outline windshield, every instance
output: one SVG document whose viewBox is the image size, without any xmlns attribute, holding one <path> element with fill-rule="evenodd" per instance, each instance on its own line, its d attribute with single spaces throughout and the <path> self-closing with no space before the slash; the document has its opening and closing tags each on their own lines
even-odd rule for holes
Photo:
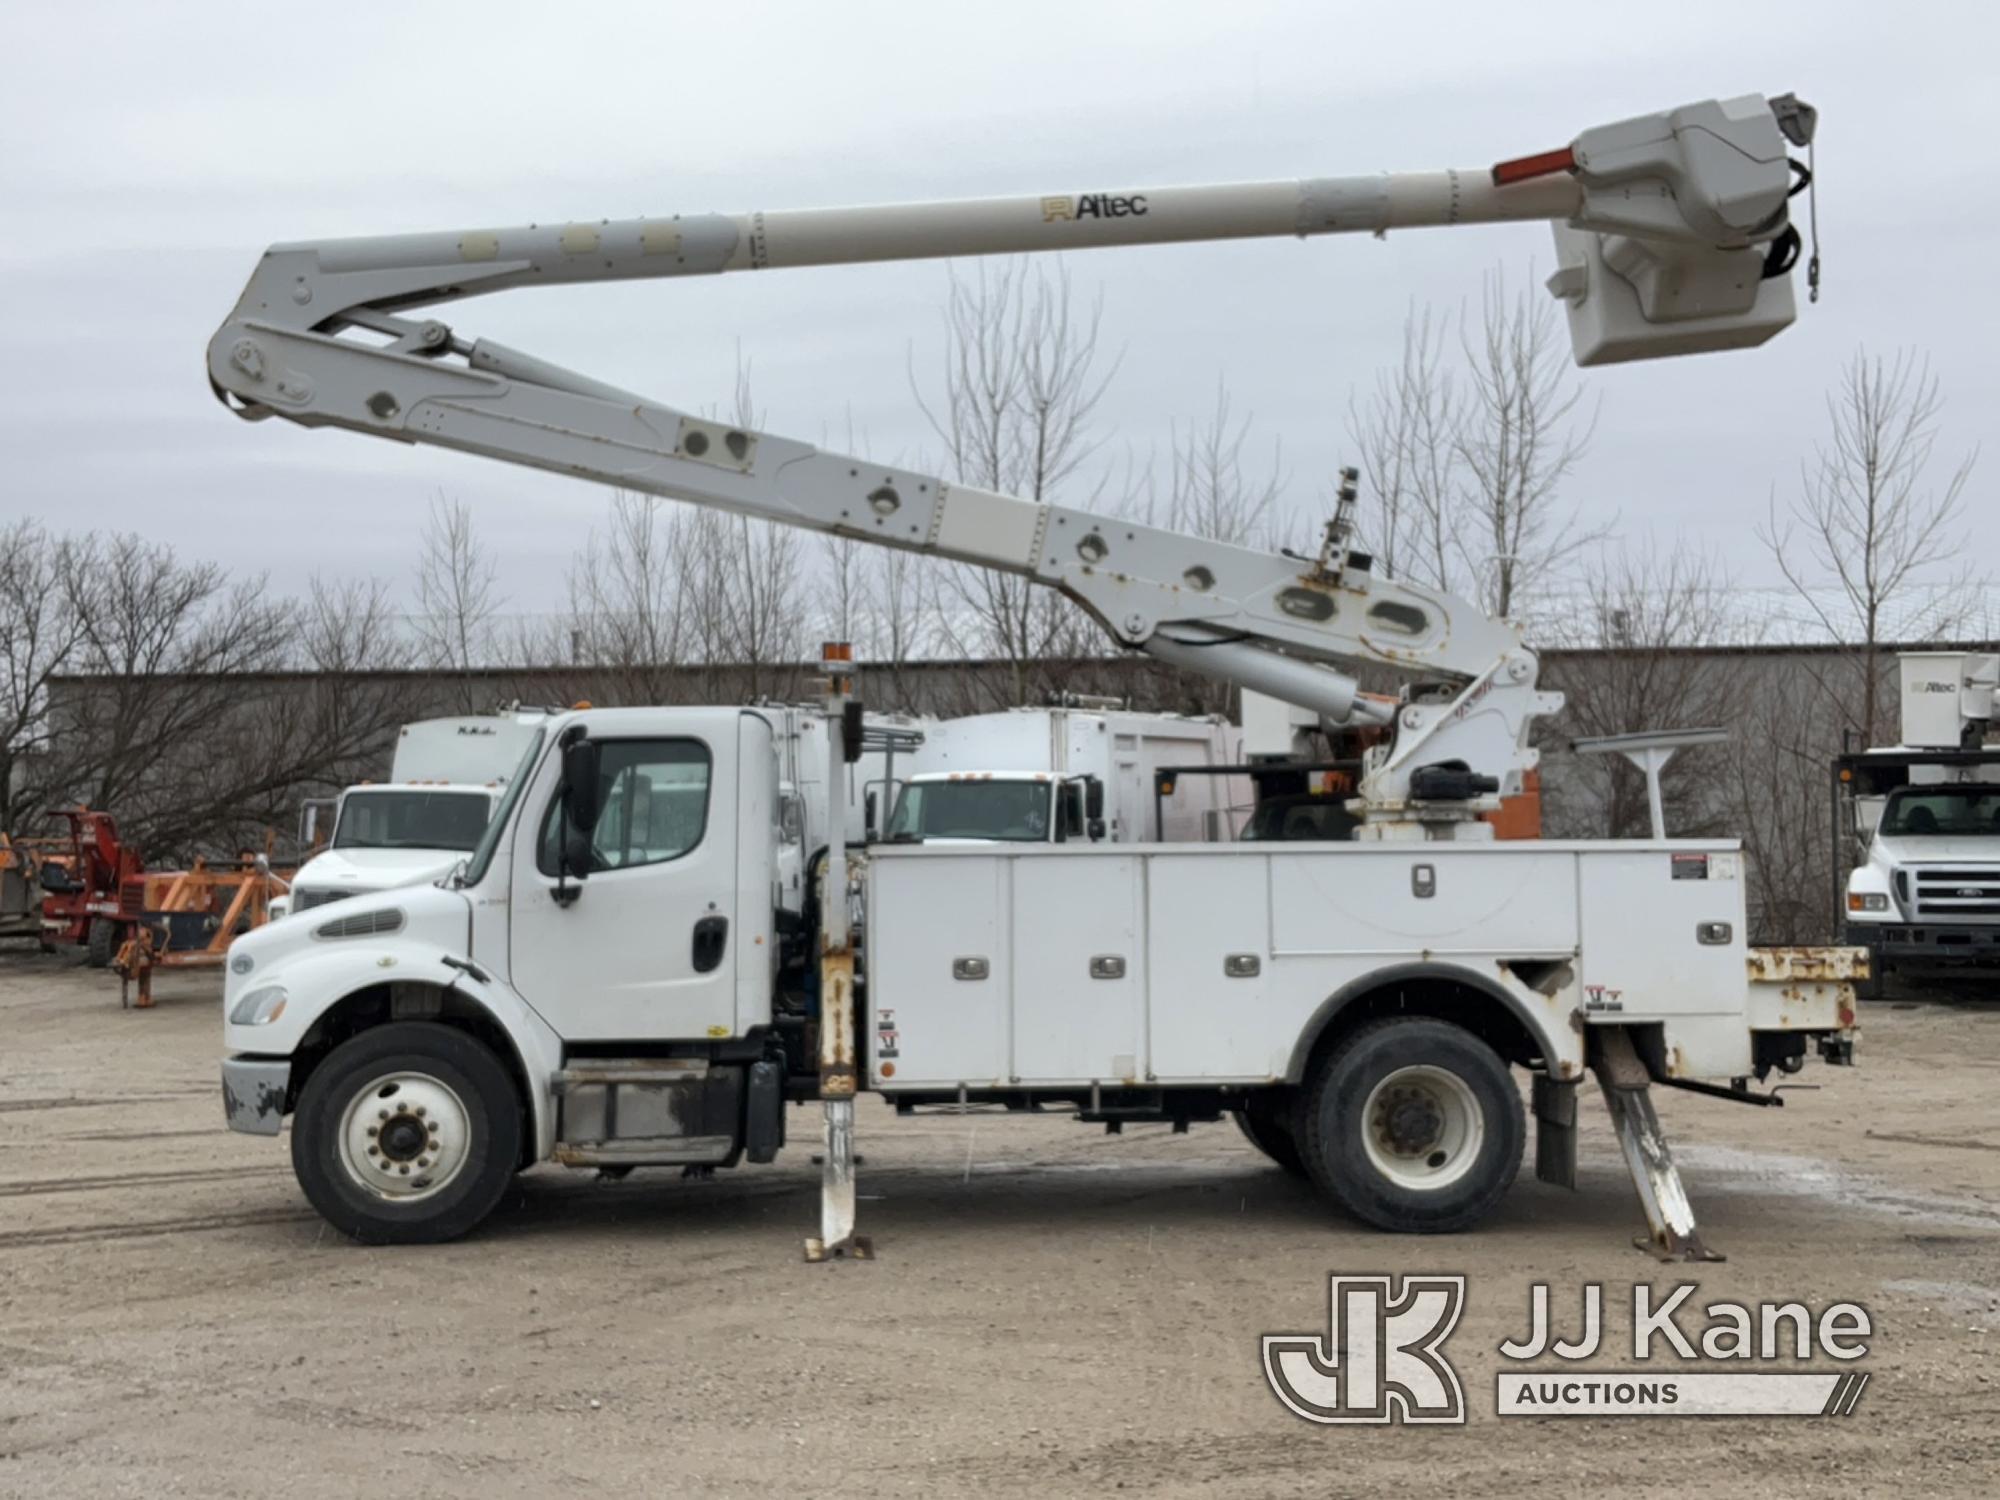
<svg viewBox="0 0 2000 1500">
<path fill-rule="evenodd" d="M 434 849 L 466 852 L 475 848 L 486 826 L 493 799 L 483 792 L 436 792 L 408 789 L 348 792 L 341 808 L 333 842 L 335 849 Z"/>
<path fill-rule="evenodd" d="M 2000 837 L 2000 787 L 1989 785 L 1902 787 L 1889 796 L 1877 828 L 1880 833 L 1896 837 L 1956 836 L 1961 837 Z"/>
<path fill-rule="evenodd" d="M 1049 840 L 1049 784 L 1044 782 L 971 780 L 913 783 L 904 788 L 889 825 L 889 839 L 913 841 L 956 838 L 1001 841 L 1043 842 Z"/>
<path fill-rule="evenodd" d="M 476 885 L 482 881 L 492 861 L 504 829 L 515 806 L 526 787 L 542 746 L 545 730 L 537 729 L 509 778 L 506 792 L 491 817 L 469 858 L 462 879 L 453 883 L 468 886 Z"/>
</svg>

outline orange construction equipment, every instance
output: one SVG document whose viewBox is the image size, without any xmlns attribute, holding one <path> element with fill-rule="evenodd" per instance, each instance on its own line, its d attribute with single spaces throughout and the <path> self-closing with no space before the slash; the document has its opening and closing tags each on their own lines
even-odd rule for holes
<svg viewBox="0 0 2000 1500">
<path fill-rule="evenodd" d="M 128 1008 L 152 1007 L 151 976 L 155 968 L 220 967 L 233 938 L 268 921 L 270 899 L 288 890 L 292 872 L 273 872 L 265 856 L 244 854 L 234 866 L 215 866 L 200 858 L 186 871 L 149 873 L 139 878 L 139 914 L 136 926 L 116 955 L 115 966 L 121 978 L 121 1003 Z"/>
</svg>

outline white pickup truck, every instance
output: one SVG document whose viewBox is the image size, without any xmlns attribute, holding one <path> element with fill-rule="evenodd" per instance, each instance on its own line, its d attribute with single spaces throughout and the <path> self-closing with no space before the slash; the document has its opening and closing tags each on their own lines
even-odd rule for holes
<svg viewBox="0 0 2000 1500">
<path fill-rule="evenodd" d="M 502 794 L 505 780 L 543 714 L 535 711 L 455 717 L 409 723 L 400 729 L 388 782 L 352 785 L 328 803 L 309 803 L 302 818 L 301 843 L 312 845 L 321 813 L 330 814 L 331 827 L 325 848 L 301 865 L 288 894 L 273 901 L 273 918 L 380 890 L 440 880 L 476 846 Z"/>
<path fill-rule="evenodd" d="M 1560 1182 L 1574 1173 L 1574 1087 L 1594 1065 L 1611 1100 L 1644 1100 L 1646 1084 L 1746 1080 L 1798 1067 L 1812 1048 L 1846 1061 L 1853 1018 L 1848 989 L 1806 955 L 1745 951 L 1742 855 L 1732 842 L 881 846 L 866 855 L 853 1053 L 857 1081 L 906 1109 L 982 1102 L 1072 1109 L 1082 1122 L 1199 1121 L 1235 1113 L 1266 1152 L 1364 1222 L 1397 1230 L 1459 1230 L 1486 1215 L 1515 1178 L 1526 1132 L 1515 1068 L 1533 1077 L 1540 1174 Z M 232 946 L 226 979 L 223 1090 L 231 1128 L 274 1136 L 290 1116 L 292 1161 L 306 1194 L 332 1225 L 368 1241 L 434 1241 L 465 1233 L 486 1217 L 523 1166 L 727 1165 L 771 1160 L 786 1140 L 786 1102 L 817 1096 L 818 997 L 779 987 L 772 897 L 779 766 L 772 718 L 753 709 L 585 709 L 536 724 L 497 814 L 453 881 L 359 896 L 246 935 Z M 1665 1147 L 1613 1104 L 1644 1195 L 1640 1157 Z"/>
</svg>

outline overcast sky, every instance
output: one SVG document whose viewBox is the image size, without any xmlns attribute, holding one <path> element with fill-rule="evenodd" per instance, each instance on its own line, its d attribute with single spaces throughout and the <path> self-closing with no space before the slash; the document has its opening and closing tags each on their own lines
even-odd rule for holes
<svg viewBox="0 0 2000 1500">
<path fill-rule="evenodd" d="M 1995 261 L 2000 246 L 1999 11 L 1985 5 L 1317 5 L 1259 3 L 703 5 L 99 5 L 10 6 L 0 79 L 0 519 L 131 530 L 294 589 L 314 570 L 406 582 L 429 496 L 473 501 L 514 610 L 555 608 L 569 555 L 606 504 L 594 487 L 468 457 L 229 417 L 209 396 L 202 350 L 270 241 L 540 221 L 1459 167 L 1557 146 L 1588 126 L 1709 96 L 1794 90 L 1818 105 L 1823 301 L 1765 349 L 1584 372 L 1602 407 L 1594 446 L 1568 486 L 1584 513 L 1630 539 L 1701 537 L 1723 550 L 1746 585 L 1773 578 L 1752 526 L 1825 431 L 1823 392 L 1856 347 L 1927 351 L 1948 397 L 1941 460 L 1986 442 L 1968 499 L 1973 556 L 1991 557 L 2000 527 L 1987 495 L 2000 468 Z M 1400 322 L 1412 301 L 1459 307 L 1496 264 L 1523 283 L 1553 263 L 1545 226 L 1094 251 L 1067 260 L 1079 291 L 1102 296 L 1105 346 L 1124 357 L 1102 410 L 1115 453 L 1163 450 L 1171 422 L 1201 416 L 1223 381 L 1264 446 L 1281 437 L 1291 504 L 1317 513 L 1334 466 L 1353 459 L 1344 416 L 1351 391 L 1397 355 Z M 769 430 L 840 445 L 851 423 L 878 457 L 914 462 L 928 437 L 909 382 L 937 371 L 945 266 L 917 263 L 511 293 L 454 306 L 451 322 L 686 408 L 725 406 L 740 346 Z"/>
</svg>

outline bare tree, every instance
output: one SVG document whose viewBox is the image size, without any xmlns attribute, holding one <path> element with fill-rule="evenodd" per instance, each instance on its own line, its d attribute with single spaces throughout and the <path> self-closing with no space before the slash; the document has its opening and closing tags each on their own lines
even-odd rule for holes
<svg viewBox="0 0 2000 1500">
<path fill-rule="evenodd" d="M 1400 363 L 1378 371 L 1374 388 L 1364 399 L 1357 392 L 1349 400 L 1348 433 L 1359 454 L 1363 479 L 1379 507 L 1380 520 L 1365 533 L 1382 575 L 1444 589 L 1451 588 L 1456 554 L 1454 539 L 1455 491 L 1463 401 L 1453 373 L 1444 363 L 1445 328 L 1432 309 L 1411 309 L 1405 318 Z"/>
<path fill-rule="evenodd" d="M 1016 263 L 992 270 L 982 266 L 969 282 L 952 274 L 945 314 L 945 358 L 940 387 L 930 399 L 918 390 L 918 401 L 944 449 L 949 475 L 960 482 L 1031 499 L 1088 506 L 1096 496 L 1074 494 L 1084 467 L 1097 451 L 1096 411 L 1114 369 L 1099 371 L 1100 305 L 1078 309 L 1066 272 L 1050 273 Z M 1068 601 L 1022 578 L 969 567 L 947 572 L 939 624 L 949 648 L 964 656 L 999 659 L 1007 664 L 1007 700 L 1025 703 L 1035 687 L 1057 687 L 1050 665 L 1096 635 Z"/>
<path fill-rule="evenodd" d="M 686 514 L 638 493 L 618 491 L 613 495 L 608 522 L 601 531 L 594 529 L 570 569 L 567 657 L 571 664 L 589 673 L 591 685 L 581 696 L 616 704 L 654 704 L 670 702 L 675 669 L 684 661 L 692 593 L 684 584 Z"/>
<path fill-rule="evenodd" d="M 454 696 L 459 710 L 467 713 L 486 706 L 478 701 L 485 693 L 475 673 L 492 663 L 496 618 L 503 600 L 497 588 L 497 565 L 476 533 L 470 508 L 465 502 L 439 495 L 431 502 L 415 571 L 419 612 L 413 625 L 424 665 L 457 678 Z"/>
<path fill-rule="evenodd" d="M 408 664 L 403 639 L 381 583 L 331 584 L 315 577 L 301 598 L 271 600 L 261 578 L 233 581 L 215 564 L 181 562 L 170 549 L 130 535 L 54 537 L 29 524 L 0 535 L 0 576 L 13 592 L 12 632 L 0 632 L 0 657 L 12 738 L 0 753 L 23 757 L 10 768 L 7 827 L 25 832 L 42 810 L 77 801 L 109 810 L 154 864 L 196 853 L 228 853 L 260 843 L 266 829 L 290 829 L 301 794 L 339 785 L 371 771 L 408 707 L 408 684 L 393 674 Z"/>
<path fill-rule="evenodd" d="M 1580 396 L 1552 301 L 1535 297 L 1531 288 L 1510 296 L 1503 273 L 1496 269 L 1485 278 L 1479 330 L 1461 325 L 1468 375 L 1456 449 L 1463 471 L 1462 526 L 1457 529 L 1459 557 L 1490 613 L 1510 616 L 1520 598 L 1607 534 L 1605 529 L 1582 526 L 1574 509 L 1561 506 L 1557 489 L 1588 447 L 1595 421 L 1579 415 Z"/>
<path fill-rule="evenodd" d="M 1903 624 L 1900 634 L 1941 635 L 1961 627 L 1972 580 L 1970 571 L 1950 566 L 1964 551 L 1962 497 L 1978 452 L 1974 449 L 1935 482 L 1930 475 L 1945 400 L 1926 358 L 1901 350 L 1888 363 L 1861 350 L 1853 356 L 1827 400 L 1831 439 L 1802 465 L 1800 493 L 1781 516 L 1774 499 L 1762 537 L 1786 579 L 1830 638 L 1844 647 L 1839 681 L 1828 684 L 1850 727 L 1871 743 L 1888 728 L 1878 661 L 1893 609 L 1921 585 L 1942 583 L 1923 620 Z"/>
<path fill-rule="evenodd" d="M 23 832 L 23 818 L 40 810 L 49 799 L 51 778 L 60 769 L 50 764 L 49 686 L 53 678 L 73 667 L 83 632 L 83 619 L 66 604 L 71 542 L 50 536 L 38 522 L 23 520 L 0 531 L 0 607 L 5 607 L 5 625 L 0 627 L 0 829 Z"/>
<path fill-rule="evenodd" d="M 1400 364 L 1379 373 L 1372 393 L 1349 400 L 1349 430 L 1380 508 L 1380 519 L 1367 535 L 1386 574 L 1468 595 L 1496 615 L 1512 615 L 1550 578 L 1607 535 L 1607 528 L 1588 526 L 1561 498 L 1561 485 L 1588 448 L 1595 419 L 1584 415 L 1552 307 L 1528 293 L 1511 294 L 1501 272 L 1486 276 L 1477 326 L 1463 314 L 1456 320 L 1462 369 L 1447 366 L 1443 325 L 1429 310 L 1406 317 Z"/>
<path fill-rule="evenodd" d="M 1684 545 L 1664 549 L 1649 545 L 1604 551 L 1586 566 L 1581 593 L 1564 616 L 1550 612 L 1546 682 L 1566 695 L 1562 714 L 1544 724 L 1544 823 L 1553 837 L 1642 837 L 1651 831 L 1645 776 L 1618 755 L 1569 756 L 1563 748 L 1572 738 L 1698 727 L 1733 727 L 1741 712 L 1745 674 L 1740 658 L 1698 649 L 1722 639 L 1729 623 L 1730 578 L 1719 556 Z M 1683 748 L 1661 773 L 1662 802 L 1669 832 L 1676 836 L 1716 835 L 1726 831 L 1732 802 L 1723 786 L 1722 765 L 1740 747 L 1721 745 Z"/>
<path fill-rule="evenodd" d="M 872 629 L 865 649 L 873 681 L 887 681 L 890 698 L 881 707 L 908 712 L 920 708 L 910 667 L 933 650 L 935 637 L 937 571 L 931 560 L 897 549 L 878 549 L 865 576 L 873 604 L 870 615 Z"/>
<path fill-rule="evenodd" d="M 1218 381 L 1214 406 L 1206 417 L 1172 427 L 1168 489 L 1158 503 L 1148 505 L 1147 521 L 1195 536 L 1236 545 L 1250 545 L 1269 527 L 1284 486 L 1281 445 L 1273 443 L 1269 467 L 1252 470 L 1245 455 L 1253 424 L 1250 415 L 1236 416 L 1227 388 Z"/>
</svg>

